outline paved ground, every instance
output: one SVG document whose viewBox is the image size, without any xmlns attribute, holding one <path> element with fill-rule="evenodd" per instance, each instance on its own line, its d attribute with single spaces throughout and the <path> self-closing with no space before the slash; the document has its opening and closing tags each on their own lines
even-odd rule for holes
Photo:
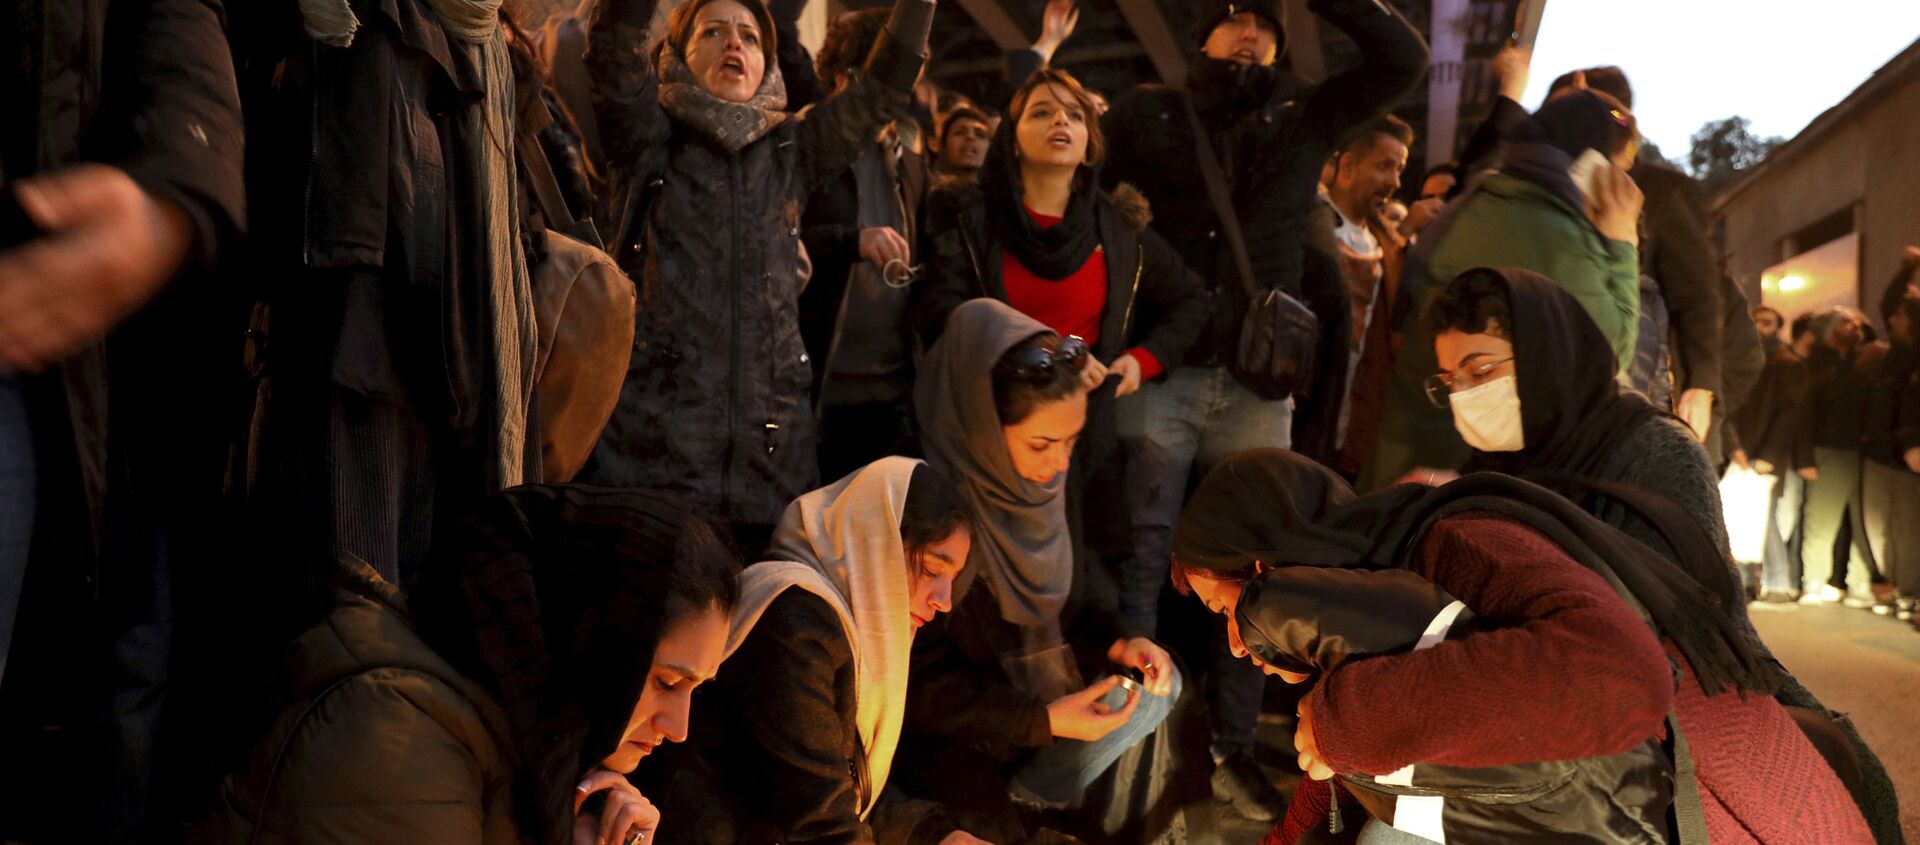
<svg viewBox="0 0 1920 845">
<path fill-rule="evenodd" d="M 1920 845 L 1920 632 L 1889 618 L 1839 606 L 1805 607 L 1794 605 L 1759 609 L 1752 613 L 1760 633 L 1779 659 L 1829 707 L 1850 714 L 1861 734 L 1887 767 L 1899 791 L 1907 841 Z M 1281 788 L 1290 790 L 1299 777 L 1291 764 L 1292 718 L 1290 705 L 1272 700 L 1261 724 L 1259 757 Z M 1267 832 L 1269 824 L 1254 824 L 1225 813 L 1221 822 L 1222 842 L 1231 845 L 1251 845 Z"/>
<path fill-rule="evenodd" d="M 1899 794 L 1907 841 L 1920 844 L 1920 633 L 1905 624 L 1864 611 L 1835 606 L 1815 607 L 1786 606 L 1782 609 L 1757 609 L 1752 616 L 1765 641 L 1786 667 L 1831 708 L 1849 714 L 1865 740 L 1886 766 Z"/>
</svg>

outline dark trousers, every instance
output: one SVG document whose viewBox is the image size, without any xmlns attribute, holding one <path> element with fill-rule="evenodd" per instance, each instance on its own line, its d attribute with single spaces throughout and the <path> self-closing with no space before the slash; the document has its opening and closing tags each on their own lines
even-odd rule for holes
<svg viewBox="0 0 1920 845">
<path fill-rule="evenodd" d="M 1904 467 L 1869 461 L 1865 467 L 1863 486 L 1866 511 L 1866 529 L 1870 545 L 1881 572 L 1893 583 L 1900 598 L 1910 600 L 1920 598 L 1920 476 Z"/>
<path fill-rule="evenodd" d="M 1874 568 L 1872 554 L 1867 548 L 1862 489 L 1862 456 L 1859 451 L 1815 448 L 1818 477 L 1808 483 L 1804 522 L 1803 565 L 1803 583 L 1808 592 L 1817 591 L 1838 573 L 1834 548 L 1844 520 L 1851 530 L 1851 571 L 1846 579 L 1852 593 L 1868 594 Z"/>
</svg>

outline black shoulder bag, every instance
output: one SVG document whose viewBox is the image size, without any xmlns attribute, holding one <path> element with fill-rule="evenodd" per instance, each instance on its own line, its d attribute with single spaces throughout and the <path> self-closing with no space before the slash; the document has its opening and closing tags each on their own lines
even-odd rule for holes
<svg viewBox="0 0 1920 845">
<path fill-rule="evenodd" d="M 1189 95 L 1181 91 L 1181 98 L 1194 136 L 1198 160 L 1223 234 L 1228 242 L 1247 303 L 1228 368 L 1237 380 L 1264 399 L 1277 400 L 1309 392 L 1315 368 L 1321 330 L 1318 316 L 1300 300 L 1277 288 L 1262 289 L 1255 281 L 1247 248 L 1219 160 Z"/>
</svg>

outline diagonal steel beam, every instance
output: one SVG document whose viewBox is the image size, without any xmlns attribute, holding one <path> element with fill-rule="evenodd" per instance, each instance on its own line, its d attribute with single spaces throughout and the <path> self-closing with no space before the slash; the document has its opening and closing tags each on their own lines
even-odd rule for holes
<svg viewBox="0 0 1920 845">
<path fill-rule="evenodd" d="M 1141 43 L 1164 83 L 1172 87 L 1183 87 L 1187 76 L 1186 52 L 1170 29 L 1156 0 L 1116 0 L 1122 14 L 1137 40 Z"/>
<path fill-rule="evenodd" d="M 1031 43 L 1031 38 L 1026 34 L 998 0 L 957 0 L 958 5 L 971 16 L 977 25 L 988 34 L 1002 51 L 1026 49 Z"/>
</svg>

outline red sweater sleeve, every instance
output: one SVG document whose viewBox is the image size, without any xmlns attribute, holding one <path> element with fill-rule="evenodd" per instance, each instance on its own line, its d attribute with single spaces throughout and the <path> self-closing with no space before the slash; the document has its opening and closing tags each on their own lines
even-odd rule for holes
<svg viewBox="0 0 1920 845">
<path fill-rule="evenodd" d="M 1143 346 L 1127 350 L 1124 354 L 1134 356 L 1141 368 L 1141 381 L 1145 382 L 1154 378 L 1164 371 L 1164 366 L 1154 354 Z"/>
<path fill-rule="evenodd" d="M 1675 695 L 1672 671 L 1656 635 L 1601 577 L 1583 567 L 1542 535 L 1514 521 L 1486 514 L 1465 514 L 1439 522 L 1420 544 L 1415 570 L 1464 602 L 1487 628 L 1421 651 L 1350 661 L 1323 678 L 1313 692 L 1314 735 L 1323 757 L 1335 771 L 1383 775 L 1413 763 L 1482 767 L 1616 754 L 1660 732 Z"/>
</svg>

